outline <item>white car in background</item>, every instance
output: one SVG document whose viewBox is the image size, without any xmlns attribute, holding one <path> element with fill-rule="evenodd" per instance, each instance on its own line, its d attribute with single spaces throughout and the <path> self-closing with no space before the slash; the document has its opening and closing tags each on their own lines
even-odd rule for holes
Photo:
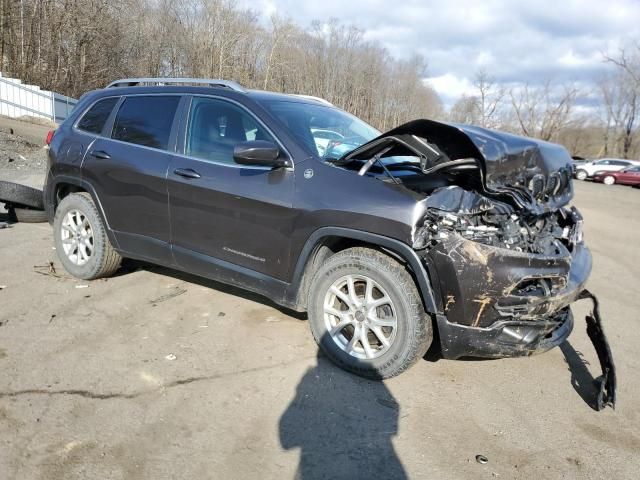
<svg viewBox="0 0 640 480">
<path fill-rule="evenodd" d="M 311 132 L 315 142 L 316 147 L 320 156 L 324 156 L 327 147 L 330 141 L 338 141 L 344 139 L 344 136 L 339 133 L 332 130 L 315 128 L 311 128 Z"/>
<path fill-rule="evenodd" d="M 584 180 L 593 177 L 596 172 L 609 171 L 619 171 L 629 166 L 640 165 L 640 162 L 631 160 L 608 158 L 587 162 L 576 165 L 575 177 L 579 180 Z"/>
</svg>

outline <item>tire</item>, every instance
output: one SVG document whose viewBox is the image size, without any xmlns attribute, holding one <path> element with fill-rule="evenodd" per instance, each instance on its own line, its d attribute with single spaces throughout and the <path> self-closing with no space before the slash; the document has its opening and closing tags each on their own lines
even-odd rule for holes
<svg viewBox="0 0 640 480">
<path fill-rule="evenodd" d="M 421 299 L 412 277 L 404 267 L 388 255 L 368 248 L 351 248 L 333 255 L 321 266 L 312 279 L 308 300 L 308 314 L 311 331 L 322 351 L 335 363 L 342 368 L 365 378 L 382 379 L 395 376 L 406 370 L 425 354 L 432 341 L 433 331 L 431 320 L 424 310 Z M 347 310 L 348 305 L 342 298 L 352 299 L 349 295 L 349 276 L 353 279 L 353 291 L 361 302 L 365 298 L 368 285 L 372 285 L 367 307 L 361 305 L 358 310 Z M 342 296 L 335 294 L 331 287 L 339 288 L 343 281 L 347 284 L 340 290 Z M 325 305 L 333 311 L 343 312 L 340 317 L 326 312 Z M 381 331 L 389 346 L 383 344 L 379 336 Z M 335 325 L 351 321 L 341 329 Z M 370 306 L 376 301 L 384 303 L 377 307 Z M 366 339 L 369 349 L 365 348 L 362 338 Z M 387 326 L 380 326 L 380 321 L 387 322 Z"/>
<path fill-rule="evenodd" d="M 43 194 L 42 190 L 11 182 L 5 181 L 0 181 L 0 201 L 13 205 L 30 207 L 35 209 L 44 210 Z"/>
<path fill-rule="evenodd" d="M 615 184 L 615 177 L 611 176 L 612 175 L 608 175 L 603 178 L 603 183 L 607 185 L 611 185 Z"/>
<path fill-rule="evenodd" d="M 581 180 L 586 180 L 588 176 L 588 172 L 582 169 L 578 169 L 575 175 L 576 179 Z"/>
<path fill-rule="evenodd" d="M 32 209 L 28 208 L 24 208 L 12 207 L 10 213 L 18 222 L 23 223 L 44 223 L 48 221 L 47 213 L 43 210 Z"/>
<path fill-rule="evenodd" d="M 115 250 L 110 242 L 100 215 L 88 193 L 83 192 L 70 194 L 61 201 L 56 210 L 53 226 L 54 234 L 54 242 L 60 261 L 68 272 L 75 277 L 86 280 L 91 280 L 110 276 L 119 268 L 122 258 Z"/>
</svg>

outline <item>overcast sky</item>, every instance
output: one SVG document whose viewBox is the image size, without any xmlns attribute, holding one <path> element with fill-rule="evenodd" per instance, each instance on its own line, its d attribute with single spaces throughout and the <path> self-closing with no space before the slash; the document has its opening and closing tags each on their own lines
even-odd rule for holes
<svg viewBox="0 0 640 480">
<path fill-rule="evenodd" d="M 378 41 L 397 57 L 406 57 L 416 53 L 422 54 L 428 62 L 428 78 L 447 106 L 461 94 L 470 91 L 474 73 L 482 67 L 501 83 L 522 82 L 539 83 L 547 79 L 558 81 L 569 80 L 588 87 L 609 67 L 602 62 L 602 52 L 614 53 L 622 42 L 640 38 L 640 0 L 539 0 L 519 1 L 497 0 L 412 0 L 408 1 L 356 0 L 325 0 L 309 2 L 298 0 L 254 0 L 244 4 L 261 12 L 266 20 L 273 13 L 290 18 L 305 28 L 314 20 L 327 20 L 334 17 L 345 23 L 352 23 L 364 30 L 365 38 Z"/>
</svg>

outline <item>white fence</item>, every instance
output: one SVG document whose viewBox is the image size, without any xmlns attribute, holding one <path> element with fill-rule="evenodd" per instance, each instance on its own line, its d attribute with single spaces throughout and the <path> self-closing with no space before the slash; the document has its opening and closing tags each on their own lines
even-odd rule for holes
<svg viewBox="0 0 640 480">
<path fill-rule="evenodd" d="M 70 113 L 77 102 L 75 99 L 53 92 L 41 90 L 38 86 L 22 84 L 21 80 L 18 79 L 3 77 L 0 72 L 0 114 L 11 117 L 32 116 L 49 119 L 57 123 L 61 123 Z"/>
</svg>

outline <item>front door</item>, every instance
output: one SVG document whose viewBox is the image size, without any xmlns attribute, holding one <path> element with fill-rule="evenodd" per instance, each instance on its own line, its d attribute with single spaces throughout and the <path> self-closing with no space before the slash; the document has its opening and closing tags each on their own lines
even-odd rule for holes
<svg viewBox="0 0 640 480">
<path fill-rule="evenodd" d="M 292 203 L 294 188 L 294 177 L 292 169 L 236 165 L 233 159 L 233 148 L 237 143 L 252 140 L 266 140 L 278 143 L 265 126 L 243 107 L 224 99 L 193 96 L 187 116 L 186 131 L 182 155 L 176 155 L 171 162 L 168 175 L 169 207 L 171 222 L 171 235 L 174 255 L 178 264 L 188 270 L 214 277 L 218 268 L 237 270 L 241 276 L 252 270 L 284 281 L 288 271 L 289 246 L 294 218 Z"/>
</svg>

